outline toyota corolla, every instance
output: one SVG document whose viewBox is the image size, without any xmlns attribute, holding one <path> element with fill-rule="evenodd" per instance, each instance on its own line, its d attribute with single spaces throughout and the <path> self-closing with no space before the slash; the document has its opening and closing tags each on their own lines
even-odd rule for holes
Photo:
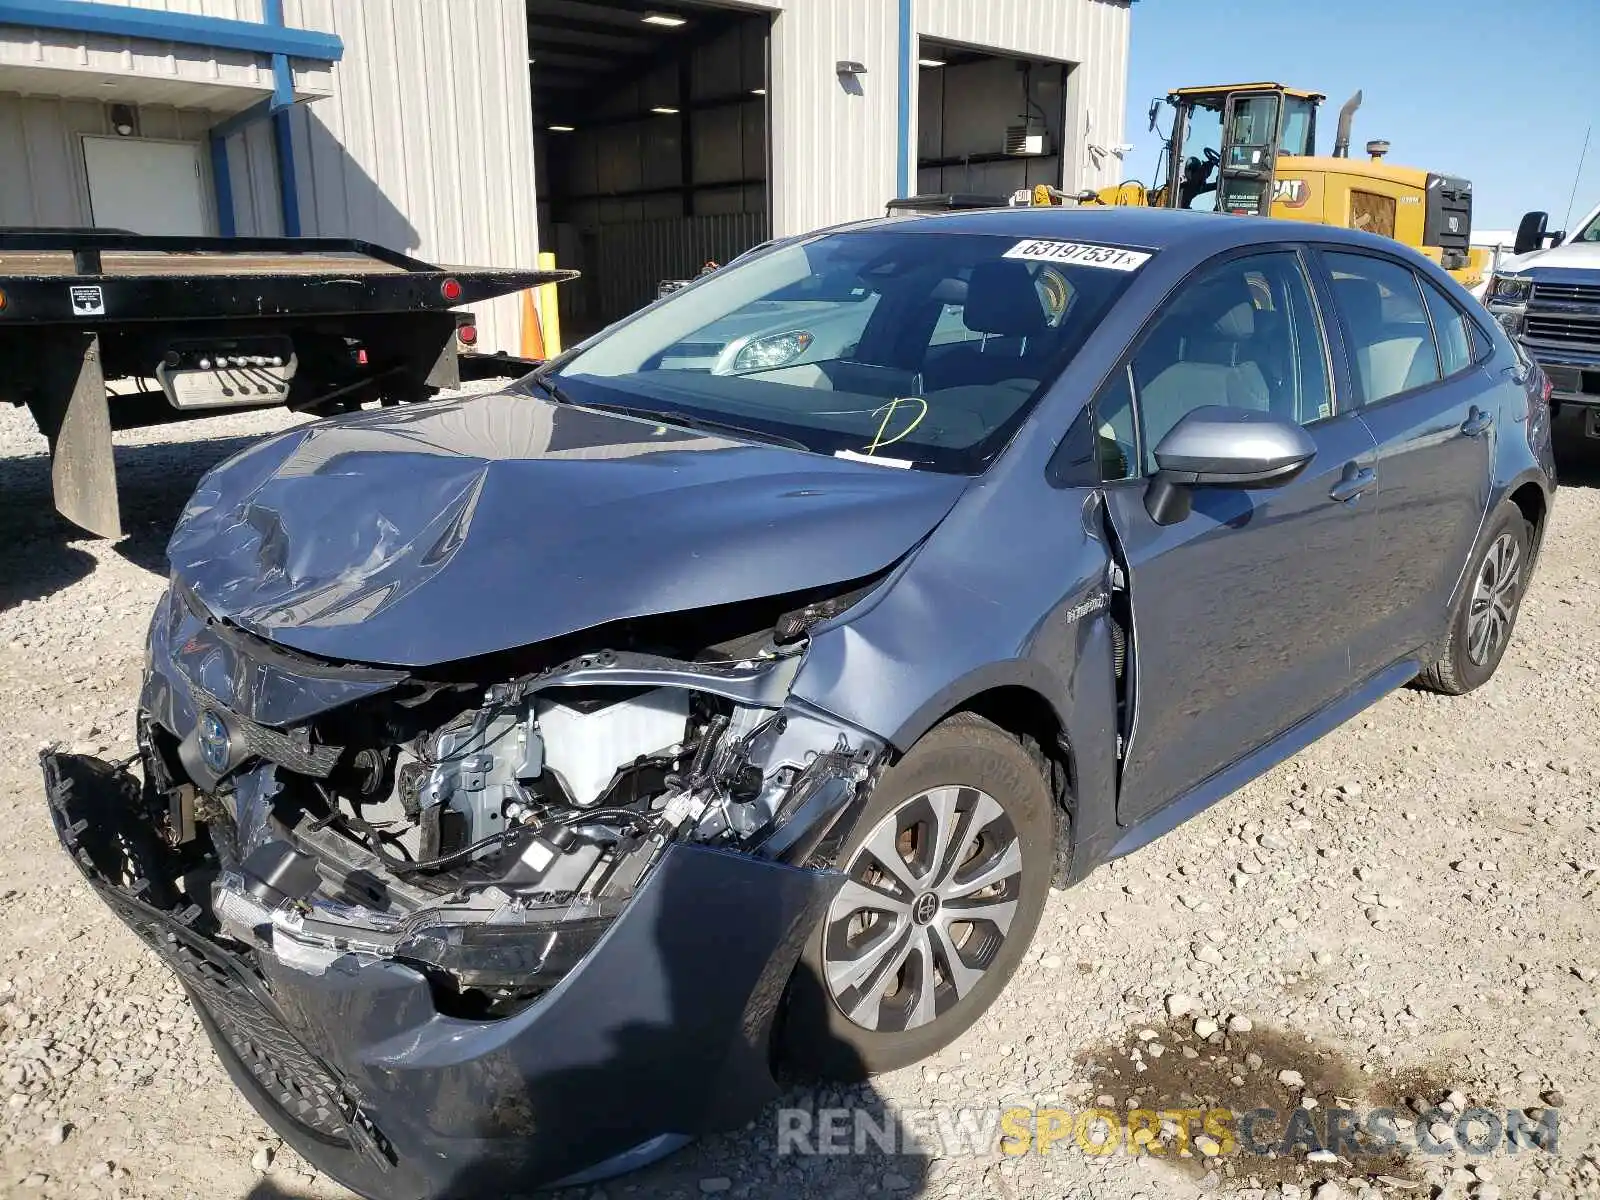
<svg viewBox="0 0 1600 1200">
<path fill-rule="evenodd" d="M 207 474 L 170 537 L 171 583 L 150 625 L 135 763 L 46 754 L 46 787 L 62 843 L 103 898 L 178 973 L 237 1086 L 309 1161 L 374 1198 L 480 1194 L 621 1170 L 748 1119 L 775 1094 L 773 1068 L 849 1079 L 909 1064 L 955 1039 L 992 1003 L 1022 959 L 1049 892 L 1164 833 L 1403 684 L 1462 694 L 1490 679 L 1511 637 L 1554 494 L 1546 381 L 1438 266 L 1386 239 L 1323 227 L 1187 213 L 1027 208 L 899 219 L 780 241 L 662 300 L 500 393 L 344 415 L 259 442 Z M 797 294 L 790 335 L 716 368 L 681 350 L 756 324 Z"/>
</svg>

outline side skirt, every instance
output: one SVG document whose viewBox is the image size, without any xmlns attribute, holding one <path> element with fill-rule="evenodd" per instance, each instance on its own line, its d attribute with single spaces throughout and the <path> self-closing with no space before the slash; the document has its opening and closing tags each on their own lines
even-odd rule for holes
<svg viewBox="0 0 1600 1200">
<path fill-rule="evenodd" d="M 1108 860 L 1123 857 L 1155 840 L 1333 730 L 1416 676 L 1421 669 L 1418 661 L 1407 659 L 1393 664 L 1318 712 L 1311 715 L 1262 746 L 1212 776 L 1138 824 L 1128 828 L 1110 850 Z"/>
</svg>

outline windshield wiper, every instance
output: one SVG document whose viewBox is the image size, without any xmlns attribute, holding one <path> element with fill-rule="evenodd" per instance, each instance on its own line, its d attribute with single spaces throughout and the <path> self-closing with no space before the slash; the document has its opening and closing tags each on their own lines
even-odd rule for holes
<svg viewBox="0 0 1600 1200">
<path fill-rule="evenodd" d="M 526 377 L 528 381 L 558 403 L 565 405 L 576 405 L 576 401 L 556 382 L 542 371 L 535 371 Z"/>
<path fill-rule="evenodd" d="M 711 432 L 725 432 L 811 453 L 812 448 L 800 440 L 732 422 L 669 409 L 655 409 L 612 402 L 587 402 L 583 407 L 651 420 L 662 424 L 673 425 Z"/>
</svg>

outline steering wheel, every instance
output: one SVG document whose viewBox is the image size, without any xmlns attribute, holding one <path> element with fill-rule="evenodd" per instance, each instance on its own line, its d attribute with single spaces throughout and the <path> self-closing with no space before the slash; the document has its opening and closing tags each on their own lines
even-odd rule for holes
<svg viewBox="0 0 1600 1200">
<path fill-rule="evenodd" d="M 1217 149 L 1209 147 L 1203 147 L 1203 153 L 1207 162 L 1212 166 L 1216 166 L 1220 164 L 1220 155 Z"/>
</svg>

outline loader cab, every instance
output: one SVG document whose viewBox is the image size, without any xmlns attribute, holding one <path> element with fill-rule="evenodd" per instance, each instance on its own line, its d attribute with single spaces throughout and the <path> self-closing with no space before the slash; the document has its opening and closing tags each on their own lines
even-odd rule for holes
<svg viewBox="0 0 1600 1200">
<path fill-rule="evenodd" d="M 1177 89 L 1165 97 L 1174 114 L 1164 162 L 1165 184 L 1158 190 L 1165 206 L 1227 212 L 1240 215 L 1262 215 L 1270 212 L 1277 163 L 1280 157 L 1314 154 L 1317 106 L 1325 97 L 1272 82 Z"/>
</svg>

